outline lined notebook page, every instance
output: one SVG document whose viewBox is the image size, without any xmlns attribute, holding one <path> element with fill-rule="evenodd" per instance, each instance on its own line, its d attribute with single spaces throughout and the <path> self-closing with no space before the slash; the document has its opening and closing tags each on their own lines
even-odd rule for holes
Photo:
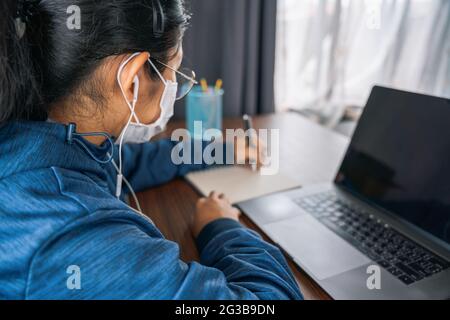
<svg viewBox="0 0 450 320">
<path fill-rule="evenodd" d="M 273 176 L 263 176 L 258 172 L 253 172 L 249 168 L 234 166 L 217 168 L 204 171 L 191 173 L 185 177 L 202 195 L 207 196 L 213 191 L 226 194 L 233 204 L 281 191 L 292 189 L 300 186 L 298 182 L 280 173 Z"/>
</svg>

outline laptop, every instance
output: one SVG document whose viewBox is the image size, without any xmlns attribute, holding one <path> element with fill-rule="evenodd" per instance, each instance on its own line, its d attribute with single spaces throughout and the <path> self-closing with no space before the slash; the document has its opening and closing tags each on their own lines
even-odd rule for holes
<svg viewBox="0 0 450 320">
<path fill-rule="evenodd" d="M 391 89 L 376 86 L 373 90 L 334 182 L 309 186 L 240 203 L 239 207 L 254 222 L 288 255 L 333 298 L 355 300 L 378 299 L 450 299 L 450 100 Z"/>
</svg>

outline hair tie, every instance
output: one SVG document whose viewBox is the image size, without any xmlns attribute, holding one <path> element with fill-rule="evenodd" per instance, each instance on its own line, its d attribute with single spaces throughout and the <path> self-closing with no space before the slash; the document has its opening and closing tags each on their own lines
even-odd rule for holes
<svg viewBox="0 0 450 320">
<path fill-rule="evenodd" d="M 17 35 L 20 40 L 24 36 L 26 29 L 26 25 L 31 19 L 38 11 L 38 5 L 41 0 L 19 0 L 17 4 L 17 9 L 15 19 L 15 23 Z"/>
<path fill-rule="evenodd" d="M 156 38 L 158 38 L 164 35 L 165 27 L 165 16 L 163 8 L 159 0 L 152 0 L 153 14 L 153 32 Z"/>
</svg>

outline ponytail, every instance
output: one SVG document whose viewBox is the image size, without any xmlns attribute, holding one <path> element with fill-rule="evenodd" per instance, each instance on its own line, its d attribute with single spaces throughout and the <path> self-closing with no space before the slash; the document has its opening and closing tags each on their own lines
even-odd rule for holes
<svg viewBox="0 0 450 320">
<path fill-rule="evenodd" d="M 15 22 L 17 11 L 17 0 L 1 0 L 0 3 L 0 125 L 8 121 L 22 119 L 31 119 L 38 113 L 37 109 L 40 104 L 40 99 L 39 86 L 36 80 L 36 71 L 32 57 L 32 51 L 26 33 L 20 39 Z"/>
<path fill-rule="evenodd" d="M 86 97 L 101 105 L 105 99 L 104 89 L 95 77 L 95 72 L 108 57 L 137 52 L 150 52 L 153 58 L 167 64 L 173 54 L 174 49 L 179 48 L 184 31 L 188 24 L 189 17 L 184 8 L 184 0 L 116 0 L 112 1 L 84 0 L 0 0 L 0 126 L 5 122 L 17 120 L 26 120 L 41 121 L 46 119 L 49 108 L 56 107 L 59 101 L 70 99 L 74 108 L 81 104 L 75 99 L 79 97 Z M 69 29 L 67 23 L 67 8 L 74 5 L 78 6 L 83 15 L 80 28 Z M 17 28 L 15 22 L 18 17 L 27 28 Z M 149 68 L 150 76 L 157 78 L 156 72 Z M 159 71 L 164 72 L 164 65 L 158 65 Z"/>
</svg>

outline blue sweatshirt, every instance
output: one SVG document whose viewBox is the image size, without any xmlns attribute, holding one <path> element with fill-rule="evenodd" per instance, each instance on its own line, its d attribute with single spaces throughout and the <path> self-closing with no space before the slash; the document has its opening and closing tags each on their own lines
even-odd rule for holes
<svg viewBox="0 0 450 320">
<path fill-rule="evenodd" d="M 265 242 L 256 234 L 232 220 L 222 219 L 209 224 L 196 239 L 202 263 L 185 263 L 179 259 L 179 245 L 167 240 L 149 219 L 137 213 L 115 197 L 116 172 L 111 164 L 100 165 L 78 144 L 70 144 L 66 142 L 67 128 L 63 125 L 41 122 L 13 122 L 0 127 L 0 299 L 257 299 L 301 299 L 302 296 L 282 254 L 277 248 Z M 142 145 L 129 145 L 124 148 L 124 173 L 137 192 L 159 185 L 194 170 L 203 169 L 203 165 L 173 165 L 171 159 L 171 153 L 174 143 L 168 140 Z M 109 145 L 97 147 L 82 140 L 91 151 L 100 157 L 105 157 Z"/>
</svg>

